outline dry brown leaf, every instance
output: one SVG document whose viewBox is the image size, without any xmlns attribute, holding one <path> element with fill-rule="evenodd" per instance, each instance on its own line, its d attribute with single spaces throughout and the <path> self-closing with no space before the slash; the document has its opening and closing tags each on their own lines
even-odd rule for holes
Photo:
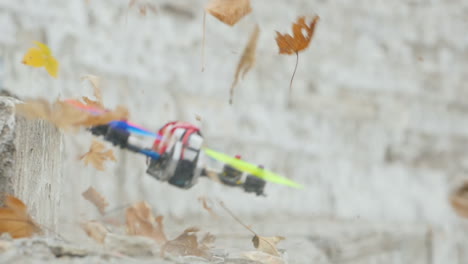
<svg viewBox="0 0 468 264">
<path fill-rule="evenodd" d="M 234 89 L 238 82 L 240 77 L 244 78 L 245 74 L 254 66 L 256 59 L 256 49 L 260 30 L 258 24 L 256 26 L 250 37 L 250 38 L 244 50 L 236 69 L 235 77 L 230 89 L 230 96 L 229 103 L 232 104 L 233 96 Z"/>
<path fill-rule="evenodd" d="M 86 80 L 90 82 L 93 88 L 93 93 L 96 100 L 92 100 L 87 97 L 82 97 L 83 101 L 88 105 L 94 107 L 101 108 L 99 109 L 104 109 L 103 103 L 102 94 L 100 87 L 100 78 L 97 76 L 87 74 L 89 75 L 83 75 L 81 78 L 82 82 Z"/>
<path fill-rule="evenodd" d="M 150 205 L 146 202 L 142 201 L 137 203 L 126 209 L 126 217 L 127 233 L 130 235 L 145 236 L 153 239 L 157 242 L 161 244 L 166 242 L 167 240 L 166 236 L 164 232 L 163 220 L 163 216 L 159 216 L 155 218 L 152 213 Z"/>
<path fill-rule="evenodd" d="M 209 203 L 208 198 L 204 196 L 200 196 L 199 198 L 198 196 L 198 201 L 200 201 L 201 202 L 204 209 L 213 217 L 217 218 L 218 216 L 214 212 L 212 206 L 209 206 L 208 203 Z"/>
<path fill-rule="evenodd" d="M 302 16 L 298 18 L 296 23 L 293 23 L 292 30 L 293 28 L 293 36 L 286 34 L 282 34 L 276 31 L 277 34 L 276 41 L 279 48 L 279 54 L 296 54 L 296 62 L 294 70 L 290 81 L 289 92 L 289 97 L 291 92 L 293 80 L 297 69 L 299 56 L 299 52 L 306 49 L 309 45 L 311 41 L 314 34 L 316 25 L 320 17 L 316 16 L 308 26 L 305 21 L 305 17 Z M 288 97 L 288 103 L 289 99 Z"/>
<path fill-rule="evenodd" d="M 456 213 L 460 216 L 466 218 L 468 218 L 468 182 L 465 182 L 460 186 L 451 194 L 450 198 L 450 202 Z"/>
<path fill-rule="evenodd" d="M 80 126 L 88 127 L 91 126 L 107 124 L 111 121 L 118 120 L 127 120 L 129 116 L 128 110 L 122 106 L 118 106 L 114 111 L 107 111 L 99 115 L 94 115 L 88 112 L 81 110 L 65 101 L 56 101 L 52 104 L 44 99 L 34 99 L 23 102 L 25 103 L 17 103 L 15 107 L 17 114 L 25 117 L 29 119 L 42 119 L 50 122 L 59 128 L 66 130 L 76 128 Z"/>
<path fill-rule="evenodd" d="M 93 141 L 89 151 L 80 157 L 84 162 L 86 166 L 90 163 L 98 170 L 103 171 L 105 170 L 104 163 L 105 161 L 109 160 L 116 161 L 116 159 L 112 150 L 105 150 L 106 148 L 104 144 L 94 139 L 93 140 Z"/>
<path fill-rule="evenodd" d="M 9 233 L 11 237 L 16 238 L 29 237 L 36 233 L 41 233 L 40 227 L 36 224 L 27 211 L 27 207 L 22 201 L 15 197 L 10 195 L 6 195 L 4 203 L 5 207 L 0 208 L 0 233 Z"/>
<path fill-rule="evenodd" d="M 310 25 L 306 24 L 304 16 L 298 18 L 296 23 L 293 24 L 293 36 L 286 34 L 282 34 L 276 31 L 277 34 L 276 41 L 279 48 L 279 53 L 282 54 L 289 54 L 289 55 L 300 52 L 308 47 L 313 37 L 316 25 L 320 17 L 315 16 Z M 306 35 L 303 34 L 306 33 Z"/>
<path fill-rule="evenodd" d="M 101 223 L 97 221 L 87 221 L 89 222 L 82 223 L 81 226 L 88 236 L 90 237 L 97 242 L 101 244 L 103 244 L 107 235 L 108 232 L 105 226 Z"/>
<path fill-rule="evenodd" d="M 183 233 L 176 238 L 172 240 L 166 242 L 161 248 L 161 254 L 164 258 L 166 252 L 178 256 L 197 256 L 207 258 L 212 257 L 208 250 L 212 247 L 211 246 L 215 239 L 215 237 L 209 233 L 206 234 L 203 239 L 199 243 L 196 233 L 200 230 L 196 227 L 186 228 Z"/>
<path fill-rule="evenodd" d="M 252 239 L 253 244 L 255 248 L 263 252 L 276 256 L 280 256 L 280 255 L 276 247 L 276 244 L 280 241 L 285 239 L 284 237 L 280 236 L 269 237 L 265 237 L 257 235 L 255 235 Z"/>
<path fill-rule="evenodd" d="M 157 8 L 153 4 L 148 2 L 144 2 L 140 0 L 131 0 L 129 3 L 128 7 L 129 9 L 136 5 L 138 3 L 137 7 L 139 11 L 142 16 L 146 16 L 148 10 L 154 13 L 158 12 L 157 11 Z"/>
<path fill-rule="evenodd" d="M 231 210 L 226 207 L 222 201 L 218 201 L 222 208 L 223 208 L 240 224 L 246 228 L 248 230 L 254 234 L 254 236 L 252 239 L 253 244 L 255 248 L 263 252 L 276 256 L 280 256 L 279 252 L 276 247 L 276 244 L 280 241 L 285 239 L 285 238 L 281 236 L 267 237 L 259 236 L 252 228 L 248 226 L 244 223 L 236 216 L 235 216 Z"/>
<path fill-rule="evenodd" d="M 57 126 L 58 128 L 65 129 L 69 129 L 73 127 L 76 123 L 84 122 L 89 114 L 85 112 L 80 110 L 73 106 L 67 103 L 61 101 L 57 101 L 51 104 L 45 99 L 36 99 L 34 100 L 28 100 L 23 103 L 19 103 L 15 105 L 16 113 L 29 119 L 39 119 L 46 120 Z"/>
<path fill-rule="evenodd" d="M 251 12 L 252 10 L 250 3 L 250 0 L 213 0 L 205 7 L 205 11 L 212 15 L 222 22 L 228 25 L 232 26 L 238 22 L 242 18 Z"/>
<path fill-rule="evenodd" d="M 82 193 L 82 196 L 87 200 L 94 204 L 101 214 L 102 215 L 106 214 L 105 213 L 105 209 L 109 204 L 106 200 L 104 196 L 103 196 L 91 186 L 86 190 L 86 191 Z"/>
<path fill-rule="evenodd" d="M 102 114 L 98 115 L 87 114 L 85 119 L 79 122 L 75 122 L 75 126 L 82 126 L 87 127 L 99 125 L 106 124 L 112 121 L 119 120 L 127 120 L 129 116 L 128 109 L 122 106 L 117 106 L 117 108 L 116 109 L 112 111 L 108 111 Z"/>
</svg>

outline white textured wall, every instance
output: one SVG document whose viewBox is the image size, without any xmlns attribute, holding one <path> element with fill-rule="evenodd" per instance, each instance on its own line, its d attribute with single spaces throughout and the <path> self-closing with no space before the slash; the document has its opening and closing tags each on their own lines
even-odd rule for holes
<svg viewBox="0 0 468 264">
<path fill-rule="evenodd" d="M 5 63 L 4 86 L 20 96 L 76 96 L 90 93 L 90 88 L 79 84 L 79 76 L 86 73 L 102 76 L 104 99 L 109 105 L 124 104 L 130 108 L 133 120 L 155 130 L 167 120 L 178 119 L 195 122 L 195 113 L 203 118 L 202 126 L 207 143 L 214 148 L 230 154 L 242 154 L 245 159 L 259 163 L 308 186 L 306 190 L 300 191 L 272 185 L 267 186 L 268 198 L 259 198 L 204 181 L 190 191 L 179 190 L 153 180 L 144 174 L 145 162 L 141 156 L 118 152 L 118 163 L 103 173 L 82 166 L 75 158 L 87 150 L 91 137 L 83 135 L 66 136 L 64 147 L 65 162 L 62 206 L 72 215 L 88 212 L 90 207 L 79 195 L 91 184 L 111 198 L 115 206 L 144 198 L 163 213 L 180 217 L 201 212 L 196 199 L 200 194 L 219 197 L 228 202 L 240 214 L 286 214 L 304 217 L 323 215 L 341 218 L 446 225 L 457 221 L 447 201 L 447 195 L 455 182 L 464 177 L 468 167 L 468 106 L 466 102 L 468 74 L 467 1 L 367 1 L 363 0 L 319 1 L 253 1 L 253 12 L 232 29 L 209 16 L 207 20 L 206 51 L 206 71 L 201 73 L 202 8 L 205 1 L 158 1 L 159 12 L 142 17 L 134 10 L 127 11 L 127 1 L 105 0 L 96 1 L 0 0 L 0 55 Z M 292 108 L 286 108 L 286 96 L 295 57 L 278 56 L 274 30 L 289 31 L 293 19 L 302 14 L 308 15 L 319 14 L 321 18 L 313 42 L 308 50 L 301 54 L 293 89 Z M 261 27 L 257 65 L 236 89 L 233 107 L 228 104 L 228 92 L 239 56 L 255 23 Z M 58 81 L 46 76 L 45 70 L 28 68 L 20 63 L 23 54 L 32 44 L 32 39 L 47 42 L 61 63 Z"/>
</svg>

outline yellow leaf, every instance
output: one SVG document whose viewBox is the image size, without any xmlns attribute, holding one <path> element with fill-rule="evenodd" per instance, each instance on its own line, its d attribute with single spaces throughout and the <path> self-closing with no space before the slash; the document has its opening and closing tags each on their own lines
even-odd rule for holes
<svg viewBox="0 0 468 264">
<path fill-rule="evenodd" d="M 34 67 L 43 67 L 45 64 L 45 57 L 40 49 L 36 48 L 30 48 L 26 54 L 25 54 L 23 59 L 22 62 L 23 64 Z"/>
<path fill-rule="evenodd" d="M 55 78 L 57 78 L 58 74 L 59 63 L 58 62 L 54 57 L 50 57 L 46 60 L 45 67 L 46 69 L 49 74 L 50 75 Z"/>
<path fill-rule="evenodd" d="M 36 67 L 45 67 L 47 71 L 51 76 L 56 78 L 58 76 L 59 64 L 57 60 L 53 56 L 51 51 L 48 46 L 38 41 L 33 41 L 39 48 L 30 48 L 23 58 L 22 63 L 29 66 Z"/>
</svg>

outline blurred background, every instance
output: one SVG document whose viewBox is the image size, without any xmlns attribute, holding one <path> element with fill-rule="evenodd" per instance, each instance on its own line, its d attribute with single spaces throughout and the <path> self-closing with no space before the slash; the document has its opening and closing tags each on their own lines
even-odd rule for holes
<svg viewBox="0 0 468 264">
<path fill-rule="evenodd" d="M 468 104 L 464 98 L 468 93 L 468 69 L 465 65 L 468 58 L 468 1 L 401 1 L 350 0 L 330 1 L 323 0 L 251 1 L 253 12 L 231 28 L 208 14 L 206 18 L 205 69 L 202 73 L 203 9 L 207 2 L 202 0 L 156 1 L 139 1 L 130 9 L 128 0 L 0 0 L 0 86 L 23 98 L 46 97 L 50 100 L 92 95 L 91 85 L 80 81 L 80 75 L 89 74 L 100 76 L 105 106 L 112 107 L 121 104 L 129 107 L 131 120 L 153 130 L 172 120 L 188 121 L 201 125 L 207 146 L 231 155 L 240 154 L 246 160 L 259 164 L 305 185 L 304 191 L 267 183 L 267 197 L 259 197 L 203 179 L 191 190 L 182 190 L 157 181 L 145 174 L 146 166 L 144 156 L 116 150 L 117 161 L 102 172 L 86 167 L 76 158 L 88 150 L 93 138 L 85 133 L 64 134 L 62 147 L 63 167 L 61 217 L 64 232 L 72 232 L 72 223 L 98 215 L 81 194 L 91 185 L 108 198 L 113 209 L 142 199 L 148 201 L 157 213 L 166 216 L 168 223 L 204 223 L 227 233 L 235 231 L 220 228 L 238 225 L 229 218 L 219 222 L 210 220 L 197 198 L 201 196 L 223 200 L 237 215 L 269 235 L 285 235 L 290 242 L 286 248 L 304 255 L 303 260 L 320 259 L 338 263 L 468 263 L 462 249 L 468 244 L 462 233 L 463 223 L 452 210 L 448 198 L 452 189 L 465 179 L 468 168 Z M 291 33 L 291 25 L 300 14 L 312 17 L 316 14 L 321 17 L 309 48 L 300 54 L 289 107 L 288 88 L 296 57 L 279 55 L 274 32 Z M 44 70 L 23 66 L 20 59 L 35 40 L 47 43 L 60 63 L 59 79 L 50 78 Z M 235 88 L 233 105 L 229 105 L 229 91 L 240 56 L 256 23 L 260 28 L 256 65 Z M 145 3 L 156 8 L 143 14 L 137 8 Z"/>
</svg>

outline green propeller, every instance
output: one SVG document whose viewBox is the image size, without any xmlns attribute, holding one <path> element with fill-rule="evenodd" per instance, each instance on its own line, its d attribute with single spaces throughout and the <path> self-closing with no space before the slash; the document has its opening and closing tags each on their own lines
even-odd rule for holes
<svg viewBox="0 0 468 264">
<path fill-rule="evenodd" d="M 212 149 L 204 148 L 205 153 L 209 156 L 215 159 L 225 163 L 239 170 L 244 171 L 252 175 L 254 175 L 264 180 L 279 184 L 280 184 L 296 188 L 304 188 L 304 186 L 286 178 L 267 170 L 263 169 L 258 166 L 236 158 L 230 156 L 213 150 Z"/>
</svg>

